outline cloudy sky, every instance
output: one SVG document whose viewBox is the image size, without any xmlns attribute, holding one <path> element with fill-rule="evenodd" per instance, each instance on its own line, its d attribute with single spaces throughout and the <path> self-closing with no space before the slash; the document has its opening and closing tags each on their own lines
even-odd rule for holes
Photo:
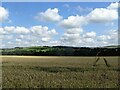
<svg viewBox="0 0 120 90">
<path fill-rule="evenodd" d="M 1 47 L 6 48 L 11 47 L 15 47 L 22 46 L 20 47 L 29 46 L 54 46 L 58 45 L 67 46 L 75 46 L 80 47 L 87 46 L 85 47 L 91 46 L 89 47 L 99 46 L 116 45 L 118 42 L 118 13 L 117 11 L 118 7 L 118 3 L 100 2 L 78 2 L 74 3 L 66 2 L 68 3 L 62 2 L 55 2 L 51 3 L 43 2 L 32 3 L 28 2 L 8 2 L 10 3 L 4 2 L 0 8 L 0 23 L 3 23 L 0 27 L 0 37 L 1 43 L 2 41 Z"/>
</svg>

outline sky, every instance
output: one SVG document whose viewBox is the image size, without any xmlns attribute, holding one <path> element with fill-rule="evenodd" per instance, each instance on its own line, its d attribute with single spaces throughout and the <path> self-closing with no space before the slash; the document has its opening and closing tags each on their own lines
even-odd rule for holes
<svg viewBox="0 0 120 90">
<path fill-rule="evenodd" d="M 65 46 L 86 47 L 94 47 L 103 46 L 114 45 L 118 44 L 118 3 L 106 2 L 3 2 L 1 7 L 0 5 L 0 23 L 3 23 L 0 27 L 0 39 L 2 43 L 1 46 L 3 48 L 22 47 L 35 46 Z"/>
</svg>

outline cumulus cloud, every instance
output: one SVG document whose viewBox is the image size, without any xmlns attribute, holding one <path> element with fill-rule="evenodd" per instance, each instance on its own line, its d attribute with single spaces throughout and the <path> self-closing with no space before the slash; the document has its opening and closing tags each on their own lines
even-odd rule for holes
<svg viewBox="0 0 120 90">
<path fill-rule="evenodd" d="M 95 40 L 94 41 L 95 37 L 94 39 L 95 36 L 95 34 L 93 33 L 74 33 L 70 34 L 66 32 L 67 33 L 64 33 L 61 39 L 62 44 L 66 45 L 79 46 L 88 46 L 86 45 L 90 46 L 88 45 L 93 45 L 93 44 Z M 90 36 L 93 34 L 94 36 Z M 86 36 L 88 37 L 85 37 Z"/>
<path fill-rule="evenodd" d="M 55 29 L 51 29 L 51 31 L 47 26 L 43 26 L 39 25 L 40 26 L 33 26 L 30 28 L 21 27 L 17 26 L 16 27 L 12 26 L 5 26 L 3 29 L 1 26 L 0 30 L 0 34 L 5 36 L 5 35 L 9 36 L 14 34 L 18 34 L 14 36 L 18 39 L 14 40 L 18 42 L 21 38 L 21 40 L 26 39 L 30 41 L 33 40 L 34 41 L 38 40 L 43 42 L 47 42 L 51 40 L 52 40 L 52 39 L 55 35 L 59 35 L 58 34 Z M 4 38 L 7 40 L 8 40 L 6 37 Z"/>
<path fill-rule="evenodd" d="M 53 36 L 57 34 L 58 33 L 54 30 L 56 29 L 49 30 L 47 26 L 43 26 L 39 25 L 40 26 L 35 26 L 31 27 L 31 31 L 34 33 L 39 35 L 43 37 L 49 36 Z"/>
<path fill-rule="evenodd" d="M 45 41 L 49 41 L 52 37 L 58 34 L 55 29 L 53 29 L 49 30 L 47 26 L 43 26 L 39 25 L 41 26 L 34 26 L 29 29 L 35 34 L 38 35 L 42 38 L 41 40 L 45 42 Z"/>
<path fill-rule="evenodd" d="M 17 42 L 21 42 L 21 39 L 16 39 L 15 41 Z"/>
<path fill-rule="evenodd" d="M 68 33 L 69 30 L 66 30 L 66 31 L 61 38 L 61 41 L 62 45 L 66 45 L 69 46 L 67 45 L 76 46 L 93 46 L 91 47 L 97 46 L 112 45 L 116 44 L 117 46 L 118 40 L 118 31 L 116 30 L 109 30 L 106 34 L 98 35 L 97 37 L 96 32 L 91 31 L 93 32 L 78 32 L 80 33 L 76 32 L 78 33 L 72 32 L 74 33 Z"/>
<path fill-rule="evenodd" d="M 117 7 L 117 3 L 111 3 L 108 7 L 104 8 L 97 8 L 93 10 L 85 16 L 76 15 L 72 16 L 70 16 L 67 18 L 62 19 L 62 15 L 61 17 L 58 12 L 59 12 L 57 8 L 52 9 L 50 8 L 48 9 L 44 12 L 40 12 L 36 17 L 36 18 L 41 20 L 41 19 L 45 21 L 58 22 L 60 26 L 64 28 L 65 32 L 61 35 L 60 34 L 60 38 L 52 38 L 57 35 L 58 35 L 58 33 L 55 29 L 51 29 L 46 26 L 36 25 L 38 26 L 32 26 L 29 28 L 22 27 L 16 26 L 5 26 L 3 29 L 1 26 L 0 30 L 0 34 L 4 34 L 8 33 L 12 35 L 14 34 L 15 36 L 14 38 L 12 37 L 11 39 L 10 35 L 5 36 L 5 34 L 2 38 L 1 36 L 0 39 L 3 39 L 3 41 L 7 41 L 10 42 L 6 45 L 21 46 L 21 44 L 24 46 L 32 46 L 36 45 L 37 46 L 42 45 L 42 46 L 46 45 L 50 45 L 52 46 L 57 45 L 82 46 L 97 46 L 106 45 L 117 44 L 118 40 L 118 31 L 116 30 L 108 30 L 107 34 L 97 35 L 97 32 L 92 31 L 86 32 L 88 31 L 85 31 L 83 26 L 86 25 L 96 23 L 106 23 L 111 22 L 117 19 L 118 17 Z M 13 44 L 11 44 L 15 42 L 17 43 Z M 15 35 L 16 33 L 18 35 Z M 11 40 L 13 41 L 10 41 Z"/>
<path fill-rule="evenodd" d="M 84 32 L 83 31 L 83 29 L 79 28 L 70 28 L 72 29 L 67 29 L 66 33 L 67 32 L 69 34 L 76 34 Z"/>
<path fill-rule="evenodd" d="M 0 22 L 2 22 L 8 19 L 9 15 L 8 9 L 7 11 L 4 7 L 0 7 Z"/>
<path fill-rule="evenodd" d="M 83 41 L 85 45 L 90 46 L 88 45 L 93 45 L 93 47 L 96 43 L 95 44 L 95 39 L 91 38 L 83 38 L 84 41 Z"/>
<path fill-rule="evenodd" d="M 10 40 L 12 40 L 14 37 L 14 35 L 4 35 L 5 39 Z"/>
<path fill-rule="evenodd" d="M 21 46 L 30 46 L 37 45 L 35 46 L 43 45 L 41 46 L 48 45 L 52 45 L 50 46 L 59 45 L 76 46 L 95 46 L 108 45 L 117 44 L 118 40 L 118 31 L 116 30 L 107 30 L 109 31 L 105 34 L 97 36 L 96 33 L 97 32 L 84 32 L 82 29 L 78 28 L 66 29 L 65 33 L 64 33 L 61 38 L 60 36 L 60 41 L 59 39 L 57 40 L 52 39 L 54 36 L 58 34 L 54 29 L 50 30 L 51 29 L 47 29 L 49 28 L 45 26 L 32 26 L 34 27 L 30 28 L 31 33 L 30 35 L 28 34 L 18 34 L 18 35 L 13 37 L 13 34 L 7 35 L 5 35 L 1 37 L 0 38 L 4 41 L 12 42 L 13 43 L 9 43 L 6 45 Z M 4 28 L 0 28 L 0 32 L 2 30 L 4 30 Z M 40 31 L 44 29 L 46 31 Z M 38 30 L 37 32 L 34 30 Z"/>
<path fill-rule="evenodd" d="M 55 41 L 50 41 L 50 44 L 48 45 L 53 46 L 60 46 L 61 45 L 60 41 L 54 40 Z"/>
<path fill-rule="evenodd" d="M 20 34 L 28 34 L 30 32 L 29 29 L 28 29 L 24 27 L 16 27 L 14 30 L 15 33 Z"/>
<path fill-rule="evenodd" d="M 109 31 L 106 35 L 102 35 L 98 36 L 98 40 L 103 41 L 118 40 L 118 31 L 116 30 L 109 30 Z"/>
<path fill-rule="evenodd" d="M 98 35 L 98 40 L 101 41 L 106 41 L 110 39 L 111 37 L 108 35 L 100 35 L 99 37 Z"/>
<path fill-rule="evenodd" d="M 118 32 L 120 31 L 116 30 L 110 30 L 108 33 L 109 36 L 110 34 L 111 40 L 118 40 Z"/>
<path fill-rule="evenodd" d="M 117 11 L 118 7 L 118 4 L 120 3 L 116 2 L 115 3 L 111 3 L 107 8 L 108 9 L 116 9 Z"/>
<path fill-rule="evenodd" d="M 0 35 L 3 34 L 5 34 L 6 33 L 4 29 L 0 27 Z"/>
<path fill-rule="evenodd" d="M 50 38 L 48 37 L 44 37 L 41 39 L 43 42 L 47 42 L 50 41 Z"/>
<path fill-rule="evenodd" d="M 3 34 L 14 34 L 12 33 L 19 34 L 26 34 L 30 33 L 30 30 L 24 27 L 20 27 L 18 25 L 17 27 L 11 26 L 5 26 L 4 28 L 0 28 L 0 33 Z"/>
<path fill-rule="evenodd" d="M 118 16 L 118 12 L 115 10 L 103 8 L 97 8 L 95 9 L 86 16 L 86 18 L 87 18 L 89 22 L 98 23 L 105 23 L 103 22 L 107 23 L 105 22 L 110 22 L 114 20 L 117 20 Z"/>
<path fill-rule="evenodd" d="M 20 35 L 19 38 L 21 39 L 25 38 L 24 35 Z"/>
<path fill-rule="evenodd" d="M 104 23 L 108 22 L 106 23 L 113 21 L 113 20 L 117 20 L 118 18 L 118 2 L 114 3 L 111 3 L 108 7 L 104 8 L 97 8 L 90 12 L 86 17 L 87 20 L 88 18 L 88 22 L 99 23 Z"/>
<path fill-rule="evenodd" d="M 58 12 L 59 12 L 58 8 L 55 8 L 53 9 L 50 8 L 48 9 L 44 12 L 42 12 L 38 13 L 38 14 L 35 18 L 39 20 L 47 21 L 56 22 L 61 20 L 62 19 L 62 15 L 61 17 Z"/>
<path fill-rule="evenodd" d="M 61 26 L 65 28 L 78 28 L 84 26 L 82 25 L 86 25 L 92 23 L 108 23 L 118 19 L 118 13 L 117 9 L 118 7 L 118 3 L 111 3 L 108 7 L 104 8 L 96 8 L 90 12 L 90 13 L 85 16 L 80 16 L 78 15 L 74 16 L 70 16 L 66 19 L 64 19 L 58 24 Z M 82 9 L 80 6 L 79 9 Z"/>
<path fill-rule="evenodd" d="M 67 41 L 78 42 L 76 41 L 80 38 L 80 34 L 72 34 L 64 33 L 62 38 L 61 39 L 65 41 Z"/>
<path fill-rule="evenodd" d="M 82 36 L 85 38 L 92 38 L 96 37 L 96 33 L 92 31 L 93 32 L 88 32 L 84 35 Z"/>
<path fill-rule="evenodd" d="M 13 26 L 8 26 L 10 27 L 6 26 L 4 28 L 5 31 L 10 32 L 14 31 L 15 29 L 15 27 Z"/>
<path fill-rule="evenodd" d="M 118 42 L 118 30 L 109 30 L 109 32 L 105 33 L 107 34 L 101 35 L 96 38 L 98 43 L 103 45 L 112 44 L 116 44 L 117 46 Z"/>
<path fill-rule="evenodd" d="M 64 27 L 65 28 L 78 28 L 85 24 L 86 24 L 85 19 L 83 16 L 75 15 L 77 16 L 70 16 L 66 19 L 65 19 L 60 22 L 60 26 Z"/>
<path fill-rule="evenodd" d="M 83 32 L 83 29 L 79 28 L 70 28 L 72 29 L 67 29 L 65 33 L 62 35 L 61 39 L 61 43 L 64 45 L 70 45 L 74 46 L 80 43 L 81 41 L 81 36 Z"/>
</svg>

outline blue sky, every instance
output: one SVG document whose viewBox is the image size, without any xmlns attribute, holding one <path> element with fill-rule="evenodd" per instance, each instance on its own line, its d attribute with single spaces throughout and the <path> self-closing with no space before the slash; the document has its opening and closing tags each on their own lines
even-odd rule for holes
<svg viewBox="0 0 120 90">
<path fill-rule="evenodd" d="M 3 46 L 1 47 L 5 47 L 26 46 L 30 46 L 53 45 L 77 46 L 79 47 L 82 46 L 99 46 L 112 45 L 117 44 L 117 3 L 105 2 L 48 2 L 50 3 L 44 2 L 3 2 L 1 7 L 5 9 L 4 10 L 7 12 L 2 14 L 4 15 L 0 17 L 2 23 L 1 32 L 3 31 L 4 32 L 2 37 L 1 37 L 3 41 Z M 26 44 L 24 46 L 24 41 Z M 1 9 L 0 8 L 1 12 L 3 9 Z M 44 28 L 47 27 L 47 29 Z M 10 37 L 12 38 L 7 38 Z"/>
<path fill-rule="evenodd" d="M 81 15 L 85 12 L 81 12 L 76 9 L 78 7 L 76 6 L 81 6 L 83 8 L 87 8 L 85 7 L 92 8 L 104 8 L 110 4 L 111 3 L 99 3 L 101 2 L 88 3 L 85 2 L 81 3 L 83 2 L 79 3 L 78 2 L 72 3 L 73 2 L 69 3 L 63 3 L 65 2 L 60 3 L 56 2 L 57 3 L 45 3 L 47 2 L 42 3 L 41 1 L 41 3 L 35 2 L 36 3 L 31 2 L 33 3 L 28 2 L 24 3 L 26 2 L 21 3 L 23 2 L 9 2 L 11 3 L 4 2 L 6 3 L 2 3 L 2 6 L 9 10 L 10 12 L 9 18 L 13 21 L 13 23 L 3 22 L 3 26 L 9 25 L 20 26 L 30 27 L 29 26 L 40 24 L 44 25 L 46 24 L 47 25 L 50 23 L 45 23 L 43 24 L 43 22 L 37 21 L 33 18 L 35 17 L 38 12 L 42 12 L 48 9 L 49 8 L 59 8 L 60 12 L 60 15 L 64 16 L 64 18 L 66 18 L 71 15 L 77 15 L 75 14 Z M 69 9 L 64 7 L 66 6 L 63 6 L 68 4 L 71 8 L 68 10 Z M 50 26 L 51 28 L 51 25 Z"/>
</svg>

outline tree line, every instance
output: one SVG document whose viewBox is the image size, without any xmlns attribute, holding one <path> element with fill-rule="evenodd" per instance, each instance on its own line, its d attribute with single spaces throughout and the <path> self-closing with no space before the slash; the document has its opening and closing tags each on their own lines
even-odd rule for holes
<svg viewBox="0 0 120 90">
<path fill-rule="evenodd" d="M 96 56 L 99 51 L 100 51 L 102 52 L 98 55 L 103 56 L 118 56 L 120 55 L 119 52 L 120 48 L 102 48 L 96 47 L 98 48 L 81 47 L 75 47 L 59 46 L 55 46 L 51 47 L 47 46 L 38 46 L 34 47 L 19 47 L 2 49 L 0 50 L 2 55 L 26 55 L 30 56 L 28 55 L 33 56 Z"/>
</svg>

